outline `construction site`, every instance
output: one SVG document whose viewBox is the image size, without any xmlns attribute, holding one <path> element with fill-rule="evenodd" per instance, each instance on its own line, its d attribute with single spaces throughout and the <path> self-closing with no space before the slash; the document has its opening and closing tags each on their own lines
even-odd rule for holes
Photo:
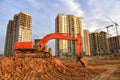
<svg viewBox="0 0 120 80">
<path fill-rule="evenodd" d="M 68 34 L 62 33 L 50 33 L 42 38 L 42 39 L 38 41 L 35 47 L 36 48 L 32 47 L 33 42 L 16 42 L 14 46 L 14 49 L 15 51 L 13 55 L 8 57 L 1 57 L 0 60 L 0 79 L 3 80 L 47 80 L 45 79 L 50 80 L 119 80 L 120 78 L 120 55 L 119 53 L 115 54 L 104 55 L 92 56 L 82 56 L 82 39 L 79 33 L 76 37 L 69 36 Z M 71 40 L 76 41 L 76 56 L 71 58 L 72 57 L 66 57 L 62 58 L 53 56 L 51 52 L 52 51 L 46 50 L 46 48 L 45 47 L 48 41 L 52 39 L 56 39 Z"/>
<path fill-rule="evenodd" d="M 119 80 L 120 78 L 120 37 L 118 33 L 118 29 L 117 29 L 119 25 L 110 19 L 112 23 L 113 24 L 102 28 L 107 28 L 107 32 L 101 31 L 103 32 L 96 31 L 92 33 L 89 32 L 89 30 L 83 30 L 82 27 L 82 18 L 72 15 L 58 14 L 55 20 L 55 32 L 51 33 L 47 33 L 44 37 L 35 39 L 33 42 L 31 39 L 31 31 L 32 19 L 32 15 L 29 14 L 25 12 L 21 11 L 19 14 L 15 14 L 13 20 L 9 20 L 7 27 L 5 43 L 4 56 L 0 56 L 0 80 Z M 117 35 L 113 37 L 110 37 L 108 28 L 115 26 Z M 48 44 L 50 40 L 56 39 L 55 40 L 55 51 L 53 54 L 52 48 L 47 46 L 47 42 Z"/>
</svg>

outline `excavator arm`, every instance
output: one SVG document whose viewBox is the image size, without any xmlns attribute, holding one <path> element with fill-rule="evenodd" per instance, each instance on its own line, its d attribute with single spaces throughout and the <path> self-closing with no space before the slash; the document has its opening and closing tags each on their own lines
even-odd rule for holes
<svg viewBox="0 0 120 80">
<path fill-rule="evenodd" d="M 71 40 L 76 41 L 76 45 L 77 57 L 77 61 L 79 61 L 82 65 L 86 67 L 87 63 L 85 57 L 81 57 L 82 49 L 82 39 L 80 34 L 77 34 L 77 37 L 73 37 L 68 35 L 69 34 L 63 33 L 52 33 L 50 34 L 49 34 L 42 38 L 37 44 L 37 46 L 40 46 L 40 50 L 44 50 L 43 49 L 46 45 L 49 40 L 54 39 L 68 40 Z"/>
<path fill-rule="evenodd" d="M 77 34 L 77 37 L 68 36 L 68 34 L 64 33 L 53 33 L 49 34 L 42 38 L 37 44 L 37 46 L 40 46 L 40 50 L 44 50 L 43 49 L 46 45 L 49 40 L 54 39 L 68 40 L 71 40 L 76 41 L 76 46 L 77 54 L 78 58 L 82 52 L 82 42 L 80 34 Z"/>
</svg>

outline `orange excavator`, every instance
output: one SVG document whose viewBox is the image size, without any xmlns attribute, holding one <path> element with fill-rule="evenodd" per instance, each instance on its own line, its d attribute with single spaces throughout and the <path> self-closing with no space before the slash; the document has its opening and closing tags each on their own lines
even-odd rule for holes
<svg viewBox="0 0 120 80">
<path fill-rule="evenodd" d="M 14 47 L 15 51 L 13 55 L 13 56 L 18 57 L 24 58 L 25 57 L 39 58 L 43 57 L 41 58 L 47 58 L 52 56 L 50 53 L 45 51 L 44 49 L 49 40 L 54 39 L 67 40 L 71 40 L 76 41 L 76 47 L 77 55 L 76 53 L 77 57 L 77 61 L 80 61 L 84 67 L 85 65 L 86 67 L 86 63 L 87 65 L 85 58 L 83 57 L 81 57 L 82 49 L 82 39 L 80 34 L 77 34 L 77 37 L 68 36 L 68 34 L 66 33 L 53 33 L 49 34 L 44 37 L 39 41 L 38 41 L 36 45 L 38 47 L 36 48 L 33 47 L 33 43 L 31 42 L 16 42 Z"/>
</svg>

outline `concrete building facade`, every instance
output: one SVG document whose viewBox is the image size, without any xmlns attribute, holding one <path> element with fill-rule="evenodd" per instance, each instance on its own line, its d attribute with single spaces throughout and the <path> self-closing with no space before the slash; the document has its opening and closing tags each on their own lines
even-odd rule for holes
<svg viewBox="0 0 120 80">
<path fill-rule="evenodd" d="M 31 37 L 31 29 L 32 19 L 31 15 L 24 12 L 20 12 L 18 15 L 18 30 L 17 28 L 18 32 L 17 35 L 18 33 L 18 39 L 17 37 L 18 41 L 30 41 Z"/>
<path fill-rule="evenodd" d="M 92 55 L 90 53 L 90 38 L 89 33 L 90 35 L 89 30 L 84 30 L 84 39 L 85 51 L 85 55 L 90 55 L 88 56 Z"/>
<path fill-rule="evenodd" d="M 4 56 L 8 56 L 11 55 L 12 51 L 13 52 L 12 48 L 13 50 L 13 46 L 14 38 L 13 40 L 14 36 L 14 27 L 13 20 L 9 20 L 8 25 L 7 23 L 7 27 L 6 36 L 5 43 Z"/>
<path fill-rule="evenodd" d="M 100 43 L 101 41 L 101 44 L 100 48 L 101 54 L 109 54 L 110 53 L 109 50 L 109 43 L 108 42 L 107 33 L 102 31 L 100 33 L 101 38 Z"/>
<path fill-rule="evenodd" d="M 107 33 L 105 32 L 93 32 L 95 33 L 91 33 L 90 36 L 90 51 L 92 55 L 102 55 L 110 53 L 109 52 L 109 47 L 107 37 Z"/>
<path fill-rule="evenodd" d="M 56 17 L 55 24 L 55 32 L 64 33 L 68 33 L 70 37 L 71 36 L 77 36 L 78 33 L 80 33 L 83 38 L 83 32 L 82 23 L 82 19 L 79 17 L 77 17 L 73 15 L 57 14 L 59 15 Z M 70 56 L 68 55 L 75 56 L 76 54 L 75 45 L 75 41 L 61 40 L 55 40 L 55 56 L 60 57 L 62 57 L 63 55 L 67 55 Z"/>
<path fill-rule="evenodd" d="M 97 54 L 98 46 L 98 40 L 97 40 L 99 36 L 97 32 L 93 32 L 95 33 L 90 33 L 90 49 L 91 55 L 96 55 Z"/>
<path fill-rule="evenodd" d="M 29 14 L 25 12 L 21 11 L 19 14 L 15 14 L 13 20 L 10 20 L 7 26 L 6 37 L 5 45 L 4 52 L 4 56 L 11 56 L 13 54 L 14 50 L 14 46 L 15 42 L 20 41 L 30 41 L 31 37 L 31 30 L 32 20 L 32 16 Z"/>
<path fill-rule="evenodd" d="M 120 36 L 113 36 L 115 37 L 111 37 L 108 39 L 109 43 L 110 53 L 120 53 Z"/>
</svg>

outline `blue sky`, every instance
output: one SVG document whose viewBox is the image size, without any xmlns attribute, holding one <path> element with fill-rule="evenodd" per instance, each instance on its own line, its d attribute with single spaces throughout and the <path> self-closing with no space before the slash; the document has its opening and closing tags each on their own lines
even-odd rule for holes
<svg viewBox="0 0 120 80">
<path fill-rule="evenodd" d="M 98 28 L 98 29 L 102 27 L 109 26 L 107 25 L 113 24 L 104 16 L 107 16 L 111 18 L 111 19 L 119 24 L 120 24 L 120 0 L 0 0 L 0 53 L 3 52 L 4 48 L 5 39 L 6 33 L 7 24 L 10 19 L 13 19 L 14 14 L 18 14 L 20 11 L 24 11 L 32 15 L 32 38 L 35 34 L 36 35 L 40 38 L 44 36 L 49 33 L 54 32 L 55 32 L 55 20 L 56 16 L 60 13 L 67 14 L 72 14 L 76 16 L 84 18 L 83 19 L 83 26 L 85 29 L 89 29 L 91 32 Z M 48 45 L 49 46 L 53 48 L 55 47 L 54 44 L 54 40 L 53 40 L 49 42 Z M 118 29 L 120 30 L 120 26 Z M 114 27 L 111 32 L 113 31 Z"/>
</svg>

